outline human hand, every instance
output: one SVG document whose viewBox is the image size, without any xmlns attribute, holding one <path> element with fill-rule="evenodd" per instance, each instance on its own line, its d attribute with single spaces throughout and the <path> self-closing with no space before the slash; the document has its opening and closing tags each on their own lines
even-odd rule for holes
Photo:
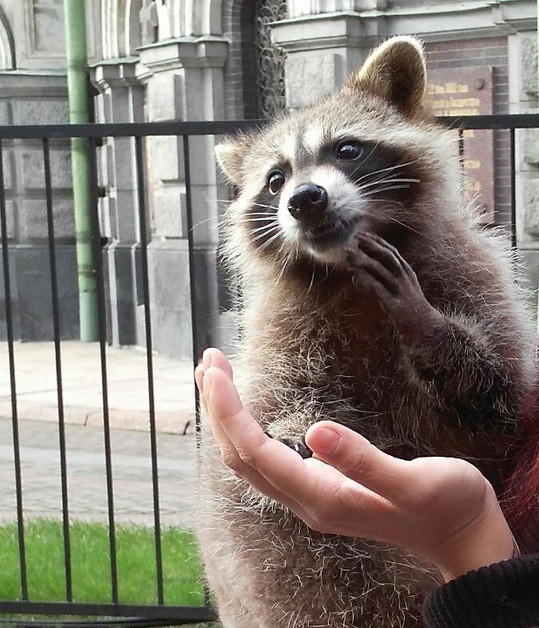
<svg viewBox="0 0 539 628">
<path fill-rule="evenodd" d="M 315 452 L 312 458 L 304 459 L 285 445 L 268 437 L 242 403 L 232 380 L 232 369 L 223 354 L 215 349 L 208 349 L 195 373 L 198 388 L 224 463 L 260 492 L 285 505 L 309 526 L 318 531 L 385 542 L 408 550 L 436 563 L 446 581 L 479 567 L 510 558 L 513 553 L 513 538 L 491 485 L 474 466 L 462 460 L 451 458 L 431 457 L 405 461 L 386 454 L 355 432 L 334 422 L 322 421 L 311 426 L 306 435 L 306 444 Z"/>
</svg>

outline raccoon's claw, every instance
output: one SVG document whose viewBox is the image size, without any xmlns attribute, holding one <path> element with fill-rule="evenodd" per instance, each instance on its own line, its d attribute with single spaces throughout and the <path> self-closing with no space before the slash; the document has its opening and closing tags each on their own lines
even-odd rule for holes
<svg viewBox="0 0 539 628">
<path fill-rule="evenodd" d="M 303 440 L 297 440 L 289 438 L 273 437 L 268 431 L 263 432 L 269 437 L 281 442 L 296 452 L 304 459 L 312 457 L 313 453 Z"/>
</svg>

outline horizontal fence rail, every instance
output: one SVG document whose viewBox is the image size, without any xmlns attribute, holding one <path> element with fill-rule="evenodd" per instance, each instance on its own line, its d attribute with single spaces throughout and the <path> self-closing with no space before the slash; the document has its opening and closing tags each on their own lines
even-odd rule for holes
<svg viewBox="0 0 539 628">
<path fill-rule="evenodd" d="M 185 197 L 191 305 L 192 353 L 195 364 L 204 346 L 204 335 L 197 309 L 193 231 L 192 165 L 190 137 L 243 133 L 262 127 L 267 123 L 261 120 L 228 122 L 177 122 L 0 127 L 0 222 L 5 310 L 5 323 L 10 385 L 11 423 L 16 504 L 16 524 L 20 581 L 17 599 L 3 599 L 0 590 L 0 614 L 7 615 L 89 616 L 107 618 L 90 620 L 90 625 L 176 625 L 211 621 L 215 615 L 208 603 L 197 606 L 179 606 L 166 603 L 163 587 L 163 555 L 159 468 L 159 452 L 155 413 L 151 304 L 148 259 L 149 227 L 147 196 L 148 190 L 145 138 L 153 136 L 180 136 L 185 178 Z M 61 601 L 42 601 L 30 599 L 25 513 L 24 476 L 22 465 L 13 307 L 13 289 L 10 270 L 4 155 L 7 143 L 22 140 L 39 141 L 43 161 L 48 255 L 58 413 L 58 451 L 60 464 L 63 558 L 65 599 Z M 102 256 L 102 239 L 97 208 L 100 193 L 98 148 L 104 138 L 131 138 L 134 157 L 138 224 L 140 237 L 140 275 L 145 341 L 148 399 L 149 450 L 152 491 L 155 579 L 147 587 L 155 587 L 156 604 L 151 605 L 122 603 L 118 580 L 117 522 L 115 514 L 114 453 L 111 441 L 110 408 L 107 351 L 107 299 Z M 55 232 L 54 205 L 51 165 L 51 140 L 86 138 L 92 193 L 92 241 L 95 258 L 95 275 L 97 282 L 100 369 L 102 400 L 104 461 L 106 484 L 109 580 L 111 596 L 108 603 L 81 602 L 74 600 L 68 450 L 65 431 L 64 370 L 62 359 L 62 336 L 59 293 L 58 244 Z M 507 153 L 504 157 L 510 166 L 509 197 L 512 240 L 516 246 L 516 130 L 539 128 L 539 114 L 517 115 L 444 117 L 437 120 L 460 133 L 461 158 L 464 153 L 463 130 L 489 130 L 508 134 Z M 58 625 L 58 621 L 5 619 L 15 625 Z M 72 620 L 64 625 L 89 625 Z"/>
<path fill-rule="evenodd" d="M 7 139 L 78 138 L 90 138 L 99 139 L 108 137 L 164 136 L 171 135 L 181 136 L 219 135 L 248 132 L 267 125 L 269 121 L 252 119 L 254 120 L 224 121 L 170 122 L 158 122 L 99 124 L 95 123 L 84 124 L 9 126 L 0 126 L 0 138 Z M 538 128 L 539 114 L 500 114 L 494 115 L 445 116 L 434 118 L 438 123 L 451 127 L 474 130 L 501 130 Z"/>
</svg>

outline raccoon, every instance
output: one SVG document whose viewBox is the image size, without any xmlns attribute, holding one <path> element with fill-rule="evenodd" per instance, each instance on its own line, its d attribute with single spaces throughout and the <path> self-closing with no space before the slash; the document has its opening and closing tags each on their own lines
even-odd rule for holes
<svg viewBox="0 0 539 628">
<path fill-rule="evenodd" d="M 240 192 L 226 214 L 226 252 L 244 287 L 241 348 L 235 362 L 235 376 L 243 401 L 267 432 L 301 451 L 306 428 L 320 419 L 332 419 L 353 428 L 384 450 L 405 458 L 429 455 L 459 456 L 475 463 L 498 488 L 505 474 L 504 461 L 518 433 L 517 415 L 524 396 L 532 383 L 534 330 L 507 246 L 500 235 L 480 227 L 473 207 L 463 203 L 454 133 L 434 124 L 425 105 L 426 71 L 421 43 L 411 37 L 396 37 L 380 45 L 341 90 L 307 109 L 296 111 L 255 133 L 226 140 L 217 148 L 218 162 Z M 203 427 L 201 447 L 201 489 L 198 536 L 207 579 L 225 628 L 325 627 L 330 628 L 387 628 L 421 626 L 421 603 L 425 592 L 438 584 L 437 570 L 419 558 L 390 545 L 314 532 L 283 507 L 257 493 L 221 463 L 216 446 Z"/>
</svg>

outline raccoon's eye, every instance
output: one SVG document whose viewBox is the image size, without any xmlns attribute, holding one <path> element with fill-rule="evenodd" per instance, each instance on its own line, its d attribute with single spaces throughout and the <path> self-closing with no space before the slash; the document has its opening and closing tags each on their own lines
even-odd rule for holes
<svg viewBox="0 0 539 628">
<path fill-rule="evenodd" d="M 351 140 L 345 140 L 337 143 L 335 150 L 335 154 L 338 159 L 349 160 L 353 160 L 357 159 L 361 156 L 363 152 L 363 148 L 357 141 Z"/>
<path fill-rule="evenodd" d="M 280 171 L 274 171 L 269 175 L 267 184 L 270 194 L 275 195 L 280 191 L 283 186 L 285 182 L 285 178 L 284 174 Z"/>
</svg>

